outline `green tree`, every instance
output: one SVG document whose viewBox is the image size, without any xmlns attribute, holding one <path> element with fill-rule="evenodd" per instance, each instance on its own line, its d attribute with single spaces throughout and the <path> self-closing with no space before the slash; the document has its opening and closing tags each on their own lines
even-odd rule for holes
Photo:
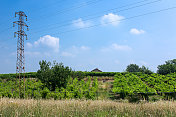
<svg viewBox="0 0 176 117">
<path fill-rule="evenodd" d="M 129 72 L 140 72 L 140 67 L 138 65 L 134 64 L 131 64 L 127 66 L 126 71 Z"/>
<path fill-rule="evenodd" d="M 166 63 L 162 65 L 158 65 L 157 70 L 158 68 L 157 73 L 158 73 L 163 75 L 176 72 L 176 59 L 172 59 L 174 60 L 169 60 L 164 62 Z"/>
<path fill-rule="evenodd" d="M 51 72 L 52 74 L 51 69 L 51 62 L 48 62 L 43 60 L 39 62 L 40 68 L 37 72 L 37 78 L 43 82 L 41 83 L 44 83 L 49 89 L 50 85 L 50 81 L 49 83 L 50 79 L 52 79 L 52 77 Z"/>
<path fill-rule="evenodd" d="M 148 70 L 150 69 L 144 66 L 143 65 L 140 69 L 140 72 L 147 74 L 151 74 L 154 73 L 150 70 Z"/>
<path fill-rule="evenodd" d="M 150 69 L 144 66 L 140 67 L 139 66 L 135 64 L 131 64 L 127 66 L 126 71 L 129 72 L 141 72 L 147 74 L 151 74 L 154 73 L 150 70 L 148 70 Z"/>
<path fill-rule="evenodd" d="M 37 75 L 38 79 L 42 81 L 42 83 L 44 83 L 48 88 L 49 89 L 52 91 L 53 91 L 57 88 L 55 87 L 61 88 L 61 87 L 65 88 L 67 84 L 68 79 L 71 74 L 72 70 L 68 66 L 64 66 L 63 63 L 59 63 L 59 64 L 54 61 L 52 65 L 51 62 L 48 62 L 43 60 L 39 62 L 40 68 L 37 72 Z"/>
</svg>

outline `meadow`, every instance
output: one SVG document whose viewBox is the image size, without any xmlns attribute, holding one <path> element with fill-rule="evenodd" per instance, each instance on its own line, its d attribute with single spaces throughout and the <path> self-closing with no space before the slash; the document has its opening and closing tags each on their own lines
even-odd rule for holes
<svg viewBox="0 0 176 117">
<path fill-rule="evenodd" d="M 118 101 L 104 100 L 55 100 L 45 100 L 23 99 L 19 99 L 1 98 L 0 101 L 0 116 L 3 117 L 140 117 L 174 117 L 176 114 L 176 102 L 174 101 L 169 101 L 147 102 L 144 101 L 139 103 L 129 103 L 124 101 L 122 102 Z"/>
<path fill-rule="evenodd" d="M 33 77 L 26 78 L 25 83 L 22 81 L 20 86 L 24 87 L 19 90 L 19 82 L 14 79 L 16 78 L 9 77 L 12 75 L 0 75 L 5 77 L 0 78 L 0 117 L 66 117 L 140 117 L 175 117 L 176 113 L 176 94 L 175 90 L 176 78 L 176 73 L 165 75 L 154 74 L 132 73 L 112 73 L 95 73 L 89 76 L 85 75 L 81 76 L 82 72 L 73 77 L 69 77 L 65 86 L 65 88 L 56 86 L 55 90 L 47 86 L 47 84 L 41 80 L 37 78 Z"/>
</svg>

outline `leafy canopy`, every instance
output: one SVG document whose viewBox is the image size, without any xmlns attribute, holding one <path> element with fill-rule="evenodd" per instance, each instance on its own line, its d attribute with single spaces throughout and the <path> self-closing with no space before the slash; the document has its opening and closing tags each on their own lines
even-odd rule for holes
<svg viewBox="0 0 176 117">
<path fill-rule="evenodd" d="M 131 64 L 127 66 L 126 71 L 129 72 L 140 72 L 140 69 L 138 65 L 134 64 Z"/>
<path fill-rule="evenodd" d="M 139 66 L 135 64 L 131 64 L 127 66 L 126 71 L 129 72 L 141 72 L 147 74 L 152 74 L 153 72 L 146 67 L 145 66 L 139 67 Z"/>
<path fill-rule="evenodd" d="M 163 75 L 172 73 L 176 72 L 176 59 L 171 60 L 165 61 L 165 64 L 161 65 L 158 65 L 157 69 L 158 67 L 157 73 L 162 74 Z"/>
<path fill-rule="evenodd" d="M 71 68 L 67 67 L 69 66 L 64 66 L 63 63 L 59 63 L 59 64 L 54 61 L 52 65 L 51 62 L 48 62 L 43 60 L 39 62 L 40 68 L 37 72 L 37 75 L 38 79 L 42 81 L 42 83 L 43 83 L 52 91 L 54 91 L 56 87 L 61 88 L 61 87 L 65 88 L 69 77 L 70 77 L 72 72 Z"/>
</svg>

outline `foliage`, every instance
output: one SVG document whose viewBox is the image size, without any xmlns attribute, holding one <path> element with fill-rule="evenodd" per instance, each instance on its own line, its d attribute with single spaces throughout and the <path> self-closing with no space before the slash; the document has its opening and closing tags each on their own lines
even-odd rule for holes
<svg viewBox="0 0 176 117">
<path fill-rule="evenodd" d="M 98 87 L 98 81 L 96 77 L 92 80 L 89 76 L 88 78 L 83 80 L 84 79 L 73 78 L 69 77 L 65 88 L 64 87 L 58 88 L 60 87 L 56 87 L 54 91 L 50 89 L 43 83 L 39 80 L 35 79 L 27 79 L 25 83 L 21 82 L 21 87 L 25 87 L 25 91 L 24 93 L 24 88 L 21 88 L 21 92 L 20 94 L 19 85 L 19 81 L 14 79 L 1 79 L 0 82 L 0 97 L 19 98 L 19 97 L 26 98 L 30 98 L 41 99 L 39 98 L 48 99 L 52 99 L 50 98 L 59 99 L 94 99 L 97 97 Z M 114 78 L 114 81 L 112 91 L 116 94 L 120 94 L 120 98 L 125 98 L 127 95 L 129 98 L 129 100 L 133 101 L 139 98 L 134 98 L 137 93 L 140 98 L 140 93 L 144 94 L 143 97 L 144 97 L 148 96 L 148 92 L 149 94 L 151 93 L 155 95 L 163 95 L 164 100 L 165 99 L 174 98 L 175 94 L 174 94 L 176 86 L 176 73 L 169 74 L 165 75 L 160 75 L 155 73 L 151 74 L 144 74 L 140 72 L 130 73 L 125 72 L 127 73 L 117 73 Z M 174 93 L 169 93 L 172 92 Z"/>
<path fill-rule="evenodd" d="M 27 79 L 24 84 L 23 80 L 21 83 L 21 92 L 19 89 L 19 82 L 17 81 L 5 81 L 5 80 L 0 82 L 0 97 L 19 98 L 29 98 L 42 99 L 40 98 L 47 99 L 52 99 L 50 98 L 59 99 L 69 99 L 76 98 L 80 99 L 84 98 L 89 99 L 95 99 L 97 90 L 98 90 L 98 81 L 96 77 L 94 80 L 95 81 L 91 81 L 90 77 L 88 81 L 81 80 L 80 82 L 77 78 L 72 79 L 74 78 L 69 77 L 69 79 L 66 85 L 66 88 L 60 87 L 62 88 L 58 88 L 58 87 L 53 91 L 49 90 L 39 79 L 38 81 L 34 80 Z"/>
<path fill-rule="evenodd" d="M 171 60 L 165 61 L 165 64 L 161 65 L 157 65 L 159 66 L 156 68 L 158 68 L 157 73 L 164 75 L 167 74 L 176 72 L 176 59 Z"/>
<path fill-rule="evenodd" d="M 150 69 L 144 66 L 143 66 L 141 67 L 140 68 L 140 72 L 141 72 L 145 74 L 151 74 L 154 73 L 150 70 L 148 70 Z"/>
<path fill-rule="evenodd" d="M 71 74 L 72 77 L 74 78 L 78 78 L 80 80 L 84 78 L 85 78 L 86 75 L 85 72 L 79 71 L 73 71 Z"/>
<path fill-rule="evenodd" d="M 134 64 L 131 64 L 127 66 L 126 71 L 129 72 L 140 72 L 140 67 L 138 65 Z"/>
<path fill-rule="evenodd" d="M 88 76 L 90 76 L 95 77 L 93 76 L 98 77 L 104 77 L 102 76 L 112 77 L 116 75 L 116 74 L 120 72 L 90 72 L 76 71 L 72 71 L 71 73 L 71 77 L 76 78 L 78 78 L 80 80 Z M 15 79 L 16 78 L 16 74 L 0 74 L 0 79 Z M 37 72 L 28 72 L 30 73 L 25 73 L 26 78 L 37 78 Z"/>
<path fill-rule="evenodd" d="M 101 76 L 99 77 L 104 76 L 113 76 L 119 72 L 84 72 L 85 74 L 85 76 L 93 76 L 91 77 L 96 76 Z"/>
<path fill-rule="evenodd" d="M 150 70 L 148 70 L 150 69 L 144 66 L 140 67 L 139 66 L 135 64 L 131 64 L 127 66 L 126 71 L 129 72 L 141 72 L 145 74 L 151 74 L 154 73 Z"/>
<path fill-rule="evenodd" d="M 158 92 L 174 92 L 174 86 L 176 86 L 176 74 L 161 75 L 157 74 L 153 74 L 149 75 L 145 74 L 142 74 L 138 76 L 151 87 L 152 87 Z"/>
<path fill-rule="evenodd" d="M 53 65 L 49 62 L 47 62 L 43 60 L 39 62 L 40 68 L 37 72 L 37 78 L 43 82 L 41 83 L 44 83 L 50 90 L 54 91 L 56 87 L 61 88 L 61 87 L 66 88 L 67 81 L 69 77 L 70 75 L 71 77 L 71 72 L 72 72 L 71 68 L 67 67 L 66 65 L 66 67 L 61 63 L 59 64 L 55 62 L 54 61 Z"/>
<path fill-rule="evenodd" d="M 153 92 L 157 92 L 152 88 L 148 87 L 137 75 L 131 74 L 130 73 L 125 75 L 119 74 L 118 73 L 115 77 L 114 84 L 113 82 L 113 87 L 112 91 L 115 93 L 120 93 L 124 95 L 125 96 L 129 94 L 139 93 L 143 92 L 141 93 Z"/>
<path fill-rule="evenodd" d="M 12 74 L 0 74 L 0 79 L 6 79 L 11 80 L 12 79 L 16 79 L 16 76 L 19 74 L 14 74 L 10 73 Z M 25 77 L 28 78 L 36 78 L 37 76 L 36 77 L 36 72 L 28 72 L 30 73 L 25 73 Z M 23 76 L 23 73 L 22 74 Z"/>
</svg>

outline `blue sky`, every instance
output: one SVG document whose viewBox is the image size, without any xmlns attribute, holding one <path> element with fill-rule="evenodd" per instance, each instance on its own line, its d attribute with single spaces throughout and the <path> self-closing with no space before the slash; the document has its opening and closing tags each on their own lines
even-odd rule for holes
<svg viewBox="0 0 176 117">
<path fill-rule="evenodd" d="M 163 64 L 166 60 L 175 59 L 176 57 L 176 35 L 175 31 L 176 27 L 176 8 L 139 17 L 128 19 L 128 18 L 169 8 L 176 7 L 176 0 L 105 0 L 0 0 L 0 51 L 1 55 L 0 60 L 0 73 L 15 73 L 16 69 L 16 48 L 17 38 L 14 38 L 14 33 L 18 28 L 12 28 L 13 22 L 17 20 L 14 16 L 15 12 L 24 11 L 28 17 L 29 21 L 25 22 L 29 25 L 30 30 L 25 32 L 28 34 L 28 40 L 25 40 L 25 51 L 26 71 L 29 72 L 37 71 L 39 68 L 39 61 L 42 60 L 52 61 L 56 60 L 59 64 L 61 61 L 64 65 L 69 66 L 74 70 L 86 71 L 90 71 L 95 68 L 98 68 L 103 71 L 110 72 L 108 71 L 117 72 L 125 71 L 127 65 L 134 63 L 140 66 L 144 65 L 153 71 L 156 72 L 158 65 Z"/>
</svg>

